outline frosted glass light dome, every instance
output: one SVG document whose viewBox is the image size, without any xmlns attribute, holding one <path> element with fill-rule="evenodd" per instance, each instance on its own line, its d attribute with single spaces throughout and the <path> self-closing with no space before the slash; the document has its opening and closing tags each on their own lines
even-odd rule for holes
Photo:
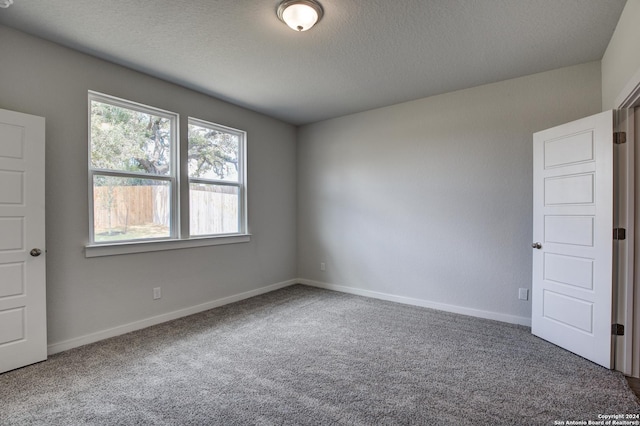
<svg viewBox="0 0 640 426">
<path fill-rule="evenodd" d="M 307 31 L 319 21 L 323 14 L 322 6 L 313 0 L 285 0 L 279 6 L 277 12 L 279 18 L 295 31 Z"/>
</svg>

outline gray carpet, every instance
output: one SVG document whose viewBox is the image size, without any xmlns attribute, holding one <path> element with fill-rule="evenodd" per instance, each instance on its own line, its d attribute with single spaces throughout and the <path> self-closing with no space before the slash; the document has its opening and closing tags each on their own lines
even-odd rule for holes
<svg viewBox="0 0 640 426">
<path fill-rule="evenodd" d="M 640 413 L 640 404 L 621 374 L 603 368 L 532 336 L 528 328 L 306 287 L 299 285 L 55 355 L 49 361 L 0 375 L 0 425 L 142 424 L 147 425 L 410 425 L 553 425 L 556 420 L 597 420 L 599 414 Z"/>
</svg>

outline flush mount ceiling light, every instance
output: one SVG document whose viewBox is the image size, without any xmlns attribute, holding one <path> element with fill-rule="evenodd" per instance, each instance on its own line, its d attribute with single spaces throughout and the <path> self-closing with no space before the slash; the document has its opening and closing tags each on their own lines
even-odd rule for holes
<svg viewBox="0 0 640 426">
<path fill-rule="evenodd" d="M 277 11 L 277 17 L 295 31 L 306 31 L 313 27 L 323 16 L 323 10 L 320 4 L 314 0 L 284 0 L 279 4 Z"/>
<path fill-rule="evenodd" d="M 13 0 L 0 0 L 0 8 L 7 8 L 13 4 Z"/>
</svg>

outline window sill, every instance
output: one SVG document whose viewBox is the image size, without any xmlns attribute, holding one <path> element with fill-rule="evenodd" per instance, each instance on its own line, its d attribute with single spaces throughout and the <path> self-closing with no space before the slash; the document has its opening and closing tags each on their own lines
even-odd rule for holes
<svg viewBox="0 0 640 426">
<path fill-rule="evenodd" d="M 182 240 L 174 240 L 154 241 L 117 243 L 94 245 L 87 245 L 85 248 L 85 258 L 128 254 L 150 252 L 210 246 L 232 244 L 249 242 L 251 234 L 237 234 L 224 236 L 195 238 Z"/>
</svg>

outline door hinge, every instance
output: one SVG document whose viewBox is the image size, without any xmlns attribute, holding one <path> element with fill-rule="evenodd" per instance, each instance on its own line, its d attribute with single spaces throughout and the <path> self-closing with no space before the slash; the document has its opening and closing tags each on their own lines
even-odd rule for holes
<svg viewBox="0 0 640 426">
<path fill-rule="evenodd" d="M 622 144 L 626 143 L 626 132 L 614 132 L 613 137 L 614 144 Z"/>
<path fill-rule="evenodd" d="M 623 336 L 624 334 L 624 325 L 620 324 L 612 324 L 612 335 L 619 336 Z"/>
<path fill-rule="evenodd" d="M 626 229 L 624 228 L 614 228 L 613 233 L 613 239 L 616 240 L 625 240 L 626 238 Z"/>
</svg>

